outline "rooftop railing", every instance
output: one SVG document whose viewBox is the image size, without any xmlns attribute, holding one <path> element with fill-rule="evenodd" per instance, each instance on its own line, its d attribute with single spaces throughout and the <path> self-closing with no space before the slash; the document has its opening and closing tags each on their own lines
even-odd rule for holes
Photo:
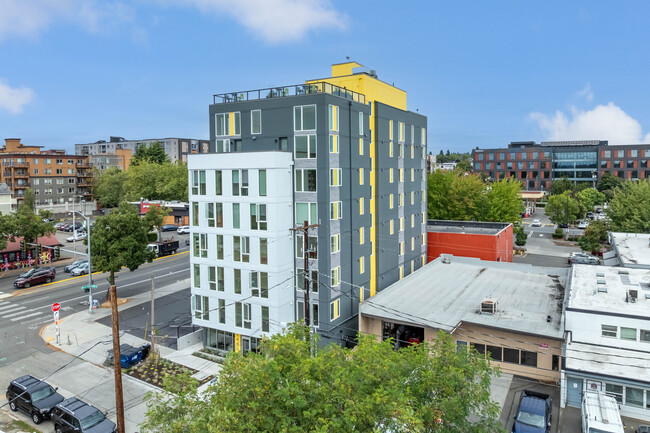
<svg viewBox="0 0 650 433">
<path fill-rule="evenodd" d="M 221 103 L 244 102 L 246 101 L 285 97 L 290 96 L 296 96 L 313 94 L 326 93 L 341 97 L 356 102 L 365 104 L 365 95 L 325 82 L 317 82 L 308 84 L 301 84 L 252 90 L 237 92 L 218 94 L 213 95 L 213 104 Z"/>
</svg>

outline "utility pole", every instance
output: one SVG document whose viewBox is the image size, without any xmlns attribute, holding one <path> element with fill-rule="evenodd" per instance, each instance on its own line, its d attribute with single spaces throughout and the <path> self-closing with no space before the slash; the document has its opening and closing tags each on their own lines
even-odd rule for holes
<svg viewBox="0 0 650 433">
<path fill-rule="evenodd" d="M 125 433 L 124 414 L 123 396 L 121 372 L 121 360 L 119 336 L 119 324 L 117 302 L 116 285 L 111 285 L 109 289 L 110 293 L 110 298 L 112 313 L 113 352 L 115 387 L 116 413 L 118 433 Z"/>
<path fill-rule="evenodd" d="M 304 298 L 304 321 L 308 328 L 311 334 L 310 306 L 310 292 L 309 287 L 310 283 L 309 270 L 309 254 L 308 250 L 309 246 L 308 239 L 308 230 L 319 226 L 319 224 L 315 224 L 309 225 L 308 221 L 304 220 L 303 226 L 290 229 L 295 232 L 302 231 L 304 242 L 303 250 L 304 264 L 304 291 L 305 289 Z M 309 333 L 306 337 L 309 339 Z"/>
<path fill-rule="evenodd" d="M 154 312 L 154 292 L 155 288 L 154 283 L 154 275 L 152 272 L 151 279 L 151 353 L 155 355 L 154 346 Z"/>
</svg>

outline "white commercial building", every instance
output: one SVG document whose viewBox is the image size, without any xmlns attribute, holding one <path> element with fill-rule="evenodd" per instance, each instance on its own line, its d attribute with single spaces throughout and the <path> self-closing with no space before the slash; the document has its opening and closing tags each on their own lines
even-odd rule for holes
<svg viewBox="0 0 650 433">
<path fill-rule="evenodd" d="M 582 393 L 587 390 L 602 391 L 616 398 L 621 406 L 621 415 L 650 421 L 650 273 L 646 270 L 583 265 L 574 265 L 571 270 L 565 321 L 566 340 L 563 354 L 564 362 L 562 373 L 561 406 L 580 407 Z"/>
<path fill-rule="evenodd" d="M 610 232 L 609 237 L 612 248 L 618 259 L 618 263 L 622 266 L 628 268 L 650 269 L 650 234 L 646 233 L 632 233 Z"/>
<path fill-rule="evenodd" d="M 192 278 L 192 323 L 204 327 L 204 344 L 218 349 L 242 351 L 254 350 L 262 336 L 279 332 L 286 324 L 287 319 L 294 321 L 294 269 L 293 236 L 290 230 L 293 226 L 292 153 L 272 151 L 268 152 L 207 154 L 189 157 L 190 189 L 191 264 Z"/>
</svg>

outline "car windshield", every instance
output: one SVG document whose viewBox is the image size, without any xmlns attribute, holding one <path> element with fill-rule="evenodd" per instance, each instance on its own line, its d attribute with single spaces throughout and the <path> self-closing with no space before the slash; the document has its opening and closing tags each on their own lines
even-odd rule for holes
<svg viewBox="0 0 650 433">
<path fill-rule="evenodd" d="M 98 409 L 97 411 L 86 417 L 80 420 L 80 422 L 82 430 L 84 430 L 92 427 L 96 425 L 105 419 L 105 415 L 101 412 Z"/>
<path fill-rule="evenodd" d="M 21 278 L 27 278 L 32 276 L 36 271 L 35 267 L 27 272 L 20 275 Z"/>
<path fill-rule="evenodd" d="M 545 428 L 545 419 L 543 415 L 528 413 L 530 412 L 520 411 L 515 419 L 519 422 L 531 426 L 541 428 Z"/>
<path fill-rule="evenodd" d="M 32 400 L 34 401 L 38 401 L 50 396 L 51 395 L 55 393 L 55 391 L 51 386 L 47 386 L 32 393 Z"/>
</svg>

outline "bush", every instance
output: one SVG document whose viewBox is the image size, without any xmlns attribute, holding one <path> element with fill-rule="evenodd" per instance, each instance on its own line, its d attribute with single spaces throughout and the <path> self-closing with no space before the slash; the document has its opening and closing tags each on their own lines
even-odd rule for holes
<svg viewBox="0 0 650 433">
<path fill-rule="evenodd" d="M 563 229 L 558 227 L 558 229 L 557 227 L 552 235 L 553 240 L 554 239 L 559 239 L 563 238 L 564 234 Z"/>
</svg>

